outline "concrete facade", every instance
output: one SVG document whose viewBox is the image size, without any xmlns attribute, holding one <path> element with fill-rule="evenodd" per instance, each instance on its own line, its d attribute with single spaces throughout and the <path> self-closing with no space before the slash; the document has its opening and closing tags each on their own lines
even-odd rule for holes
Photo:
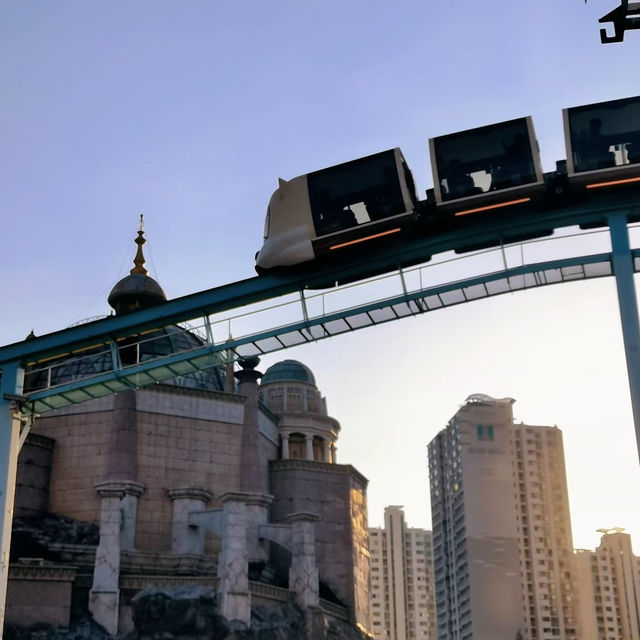
<svg viewBox="0 0 640 640">
<path fill-rule="evenodd" d="M 467 640 L 494 637 L 514 638 L 519 633 L 530 640 L 575 639 L 576 635 L 576 613 L 572 597 L 573 582 L 572 541 L 561 431 L 555 427 L 536 427 L 513 424 L 512 398 L 498 400 L 479 394 L 471 396 L 429 445 L 429 463 L 432 511 L 436 600 L 439 640 Z"/>
<path fill-rule="evenodd" d="M 533 639 L 576 638 L 578 612 L 574 595 L 576 586 L 573 563 L 573 548 L 562 434 L 558 428 L 515 424 L 512 431 L 515 458 L 517 518 L 520 535 L 520 556 L 524 593 L 525 614 L 528 637 Z"/>
<path fill-rule="evenodd" d="M 402 506 L 390 506 L 385 509 L 385 528 L 369 528 L 372 572 L 371 588 L 372 628 L 377 640 L 436 640 L 435 604 L 433 586 L 432 539 L 430 530 L 406 527 Z"/>
<path fill-rule="evenodd" d="M 630 536 L 618 528 L 609 530 L 602 530 L 603 534 L 600 545 L 595 551 L 583 550 L 576 550 L 574 561 L 576 576 L 576 596 L 579 606 L 579 636 L 581 640 L 633 640 L 640 637 L 640 574 L 639 559 L 633 554 Z"/>
</svg>

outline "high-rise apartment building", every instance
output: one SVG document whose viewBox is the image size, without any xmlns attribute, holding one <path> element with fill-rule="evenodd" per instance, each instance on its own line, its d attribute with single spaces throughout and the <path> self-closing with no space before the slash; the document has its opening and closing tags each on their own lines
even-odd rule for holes
<svg viewBox="0 0 640 640">
<path fill-rule="evenodd" d="M 572 598 L 572 541 L 561 431 L 556 427 L 537 427 L 513 423 L 512 398 L 495 399 L 478 394 L 471 396 L 429 445 L 429 462 L 433 532 L 435 588 L 439 640 L 482 640 L 486 638 L 515 639 L 518 635 L 529 640 L 571 640 L 575 638 L 575 615 Z"/>
<path fill-rule="evenodd" d="M 562 434 L 558 428 L 517 424 L 512 429 L 515 461 L 516 503 L 520 540 L 520 555 L 523 584 L 527 637 L 533 640 L 545 640 L 559 637 L 568 640 L 576 637 L 577 608 L 574 601 L 573 548 Z"/>
<path fill-rule="evenodd" d="M 435 640 L 435 615 L 433 593 L 432 550 L 431 532 L 423 529 L 406 527 L 402 506 L 390 506 L 385 509 L 385 528 L 369 528 L 371 560 L 371 596 L 372 628 L 376 640 Z"/>
<path fill-rule="evenodd" d="M 576 550 L 575 558 L 576 592 L 580 612 L 578 629 L 580 640 L 635 640 L 640 637 L 640 576 L 638 558 L 633 555 L 630 536 L 618 528 L 603 531 L 600 545 L 595 551 L 583 550 Z"/>
</svg>

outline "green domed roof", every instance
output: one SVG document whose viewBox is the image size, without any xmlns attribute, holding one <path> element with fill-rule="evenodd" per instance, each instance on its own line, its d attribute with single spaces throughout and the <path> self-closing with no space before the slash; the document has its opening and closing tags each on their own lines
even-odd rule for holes
<svg viewBox="0 0 640 640">
<path fill-rule="evenodd" d="M 285 381 L 302 382 L 316 386 L 315 377 L 309 368 L 300 362 L 295 360 L 285 360 L 275 364 L 268 368 L 262 378 L 261 385 L 268 384 L 268 383 Z"/>
</svg>

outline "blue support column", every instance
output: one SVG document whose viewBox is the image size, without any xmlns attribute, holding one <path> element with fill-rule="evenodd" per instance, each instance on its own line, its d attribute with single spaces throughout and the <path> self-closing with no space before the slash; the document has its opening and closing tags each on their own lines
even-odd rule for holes
<svg viewBox="0 0 640 640">
<path fill-rule="evenodd" d="M 628 376 L 638 451 L 640 458 L 640 324 L 638 316 L 638 308 L 634 280 L 634 268 L 627 229 L 626 212 L 620 212 L 609 216 L 609 222 L 613 259 L 613 268 L 617 289 Z"/>
<path fill-rule="evenodd" d="M 10 398 L 22 395 L 24 371 L 16 362 L 3 366 L 0 384 L 0 638 L 3 630 L 9 565 L 9 554 L 14 502 L 21 422 L 16 413 L 15 401 Z"/>
</svg>

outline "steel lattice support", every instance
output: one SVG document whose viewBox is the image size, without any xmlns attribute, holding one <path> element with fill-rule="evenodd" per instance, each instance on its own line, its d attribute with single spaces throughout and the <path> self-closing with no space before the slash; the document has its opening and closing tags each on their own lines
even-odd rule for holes
<svg viewBox="0 0 640 640">
<path fill-rule="evenodd" d="M 640 458 L 640 326 L 636 293 L 634 282 L 634 270 L 633 257 L 630 246 L 625 211 L 609 216 L 609 224 L 612 247 L 613 268 L 617 289 L 622 330 L 625 353 L 638 452 Z"/>
</svg>

